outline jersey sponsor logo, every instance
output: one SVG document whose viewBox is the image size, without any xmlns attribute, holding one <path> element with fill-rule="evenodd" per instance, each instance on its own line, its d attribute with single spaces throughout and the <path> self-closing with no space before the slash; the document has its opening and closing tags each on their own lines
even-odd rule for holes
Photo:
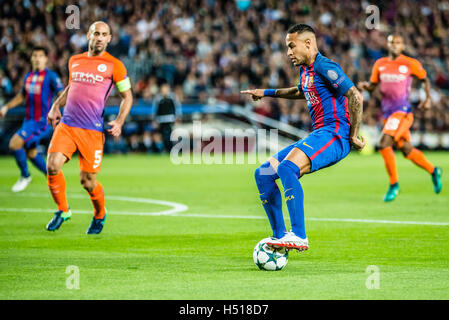
<svg viewBox="0 0 449 320">
<path fill-rule="evenodd" d="M 386 82 L 401 82 L 406 80 L 407 78 L 407 76 L 403 74 L 381 74 L 380 76 L 380 80 Z"/>
<path fill-rule="evenodd" d="M 304 92 L 306 98 L 309 103 L 313 106 L 319 104 L 319 100 L 317 96 L 316 96 L 314 92 Z"/>
<path fill-rule="evenodd" d="M 336 80 L 338 77 L 337 71 L 336 73 L 334 70 L 328 70 L 327 73 L 328 77 L 332 80 Z"/>
<path fill-rule="evenodd" d="M 41 92 L 41 83 L 37 83 L 39 82 L 32 84 L 33 83 L 28 83 L 25 85 L 25 89 L 28 93 L 29 94 L 40 94 Z"/>
<path fill-rule="evenodd" d="M 99 66 L 98 64 L 97 70 L 100 72 L 105 72 L 107 70 L 107 66 L 104 64 L 100 64 Z"/>
<path fill-rule="evenodd" d="M 408 67 L 404 65 L 400 65 L 402 66 L 399 66 L 398 70 L 401 74 L 402 73 L 406 74 L 408 71 Z"/>
<path fill-rule="evenodd" d="M 291 196 L 288 196 L 284 199 L 287 201 L 294 199 L 294 195 L 289 195 Z"/>
<path fill-rule="evenodd" d="M 77 72 L 72 72 L 71 77 L 73 82 L 74 81 L 81 82 L 90 83 L 94 84 L 98 82 L 103 82 L 105 78 L 100 75 L 95 74 L 91 73 Z"/>
</svg>

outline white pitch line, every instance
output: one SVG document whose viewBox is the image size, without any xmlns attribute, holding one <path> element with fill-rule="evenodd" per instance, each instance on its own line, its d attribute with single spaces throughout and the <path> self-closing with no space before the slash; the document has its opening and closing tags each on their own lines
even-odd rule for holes
<svg viewBox="0 0 449 320">
<path fill-rule="evenodd" d="M 106 195 L 105 198 L 107 200 L 112 200 L 129 202 L 140 203 L 154 204 L 168 206 L 173 208 L 167 210 L 156 212 L 152 212 L 151 215 L 169 215 L 177 213 L 186 211 L 188 210 L 188 206 L 179 203 L 160 200 L 151 199 L 145 198 L 140 198 L 120 196 L 110 196 Z M 51 195 L 48 193 L 21 193 L 14 196 L 35 197 L 40 198 L 44 197 L 48 197 Z M 82 199 L 89 197 L 85 194 L 70 194 L 69 198 Z M 149 215 L 145 212 L 121 212 L 121 214 L 128 215 Z M 70 210 L 74 213 L 92 213 L 92 211 L 74 210 Z M 0 195 L 6 195 L 11 196 L 11 193 L 1 192 L 0 191 Z M 42 209 L 46 212 L 51 211 L 56 211 L 53 209 Z M 38 209 L 31 209 L 35 212 L 40 210 Z M 24 207 L 25 211 L 30 209 L 25 208 Z"/>
<path fill-rule="evenodd" d="M 263 220 L 268 219 L 264 216 L 238 215 L 203 214 L 189 213 L 173 213 L 168 215 L 158 212 L 125 212 L 121 211 L 119 212 L 112 212 L 113 215 L 125 215 L 148 216 L 158 216 L 163 215 L 171 217 L 205 218 L 222 219 L 240 219 Z M 367 219 L 333 218 L 318 218 L 310 217 L 305 219 L 308 221 L 316 221 L 339 222 L 371 223 L 390 224 L 415 225 L 449 226 L 449 222 L 440 222 L 418 221 L 406 221 L 384 220 Z M 0 208 L 0 213 L 13 212 L 41 212 L 50 213 L 54 212 L 54 209 L 14 208 Z M 92 210 L 72 210 L 72 213 L 88 214 L 92 214 Z M 285 216 L 286 221 L 290 219 Z"/>
</svg>

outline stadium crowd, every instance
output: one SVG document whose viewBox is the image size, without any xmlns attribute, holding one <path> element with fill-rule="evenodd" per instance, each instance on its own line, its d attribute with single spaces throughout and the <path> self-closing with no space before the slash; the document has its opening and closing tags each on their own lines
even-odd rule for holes
<svg viewBox="0 0 449 320">
<path fill-rule="evenodd" d="M 31 46 L 44 44 L 49 50 L 49 67 L 60 74 L 64 83 L 68 81 L 67 62 L 70 56 L 87 50 L 86 29 L 92 21 L 105 20 L 111 26 L 113 37 L 108 49 L 111 54 L 120 58 L 126 64 L 136 98 L 151 101 L 156 95 L 162 82 L 169 82 L 181 103 L 196 102 L 205 103 L 212 98 L 243 105 L 248 102 L 247 98 L 239 94 L 240 90 L 256 87 L 265 88 L 289 87 L 297 83 L 297 71 L 286 57 L 285 32 L 294 23 L 308 23 L 316 30 L 320 52 L 337 61 L 355 83 L 368 80 L 375 60 L 386 55 L 386 36 L 394 31 L 404 37 L 407 54 L 416 58 L 424 65 L 432 84 L 432 109 L 425 112 L 415 110 L 414 130 L 437 132 L 449 131 L 449 1 L 406 0 L 386 1 L 306 0 L 302 1 L 224 0 L 175 0 L 165 1 L 121 0 L 77 1 L 80 17 L 80 29 L 68 29 L 65 23 L 71 12 L 66 13 L 65 0 L 7 0 L 0 3 L 0 103 L 4 102 L 20 90 L 24 76 L 29 69 L 29 55 Z M 305 102 L 263 99 L 254 107 L 257 112 L 307 130 L 311 125 Z M 364 122 L 369 125 L 382 125 L 378 94 L 374 99 L 365 99 Z M 377 5 L 380 10 L 380 21 L 376 28 L 369 30 L 365 24 L 370 15 L 365 9 L 370 4 Z M 416 85 L 411 93 L 411 101 L 416 105 L 425 93 Z"/>
</svg>

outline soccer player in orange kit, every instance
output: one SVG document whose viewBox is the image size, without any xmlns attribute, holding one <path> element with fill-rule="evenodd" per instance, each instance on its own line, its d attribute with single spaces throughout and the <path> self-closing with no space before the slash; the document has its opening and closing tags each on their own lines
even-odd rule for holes
<svg viewBox="0 0 449 320">
<path fill-rule="evenodd" d="M 88 52 L 72 56 L 69 60 L 69 84 L 62 94 L 54 103 L 48 115 L 48 120 L 55 129 L 48 151 L 47 168 L 47 178 L 50 191 L 58 209 L 53 218 L 46 227 L 49 231 L 57 230 L 65 220 L 71 219 L 71 212 L 66 197 L 66 185 L 64 176 L 61 170 L 63 164 L 70 160 L 74 152 L 78 149 L 81 184 L 88 193 L 94 208 L 94 216 L 86 234 L 97 234 L 101 232 L 106 218 L 105 200 L 103 187 L 96 179 L 102 161 L 104 140 L 103 127 L 103 115 L 105 103 L 111 91 L 113 84 L 115 84 L 122 98 L 119 113 L 116 119 L 108 123 L 110 127 L 107 132 L 115 137 L 120 136 L 122 126 L 131 108 L 133 100 L 130 81 L 123 63 L 105 51 L 111 39 L 110 27 L 105 23 L 98 20 L 92 24 L 87 32 L 88 44 Z M 59 110 L 65 105 L 63 116 Z"/>
<path fill-rule="evenodd" d="M 413 115 L 410 103 L 408 99 L 412 81 L 414 76 L 423 82 L 427 98 L 419 104 L 418 109 L 429 109 L 431 104 L 430 95 L 430 82 L 427 77 L 426 71 L 417 60 L 402 54 L 404 47 L 404 42 L 402 37 L 398 35 L 389 35 L 388 40 L 388 57 L 378 58 L 373 67 L 370 82 L 360 82 L 358 86 L 360 90 L 374 91 L 379 84 L 382 97 L 382 109 L 385 122 L 380 143 L 380 152 L 384 160 L 386 169 L 390 180 L 390 186 L 384 198 L 385 203 L 394 200 L 399 192 L 398 176 L 395 156 L 393 150 L 394 146 L 400 149 L 404 156 L 418 166 L 424 169 L 431 175 L 435 193 L 440 193 L 442 188 L 441 175 L 443 170 L 429 162 L 421 151 L 411 145 L 411 139 L 410 128 L 413 123 Z"/>
</svg>

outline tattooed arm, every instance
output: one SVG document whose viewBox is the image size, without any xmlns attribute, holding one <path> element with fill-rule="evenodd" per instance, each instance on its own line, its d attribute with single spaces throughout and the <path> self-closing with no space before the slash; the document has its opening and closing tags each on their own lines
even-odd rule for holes
<svg viewBox="0 0 449 320">
<path fill-rule="evenodd" d="M 348 99 L 351 126 L 350 137 L 350 141 L 352 146 L 357 150 L 361 151 L 365 145 L 365 139 L 362 137 L 358 137 L 359 128 L 362 121 L 363 103 L 363 98 L 362 96 L 355 86 L 352 86 L 346 93 L 345 95 Z"/>
</svg>

